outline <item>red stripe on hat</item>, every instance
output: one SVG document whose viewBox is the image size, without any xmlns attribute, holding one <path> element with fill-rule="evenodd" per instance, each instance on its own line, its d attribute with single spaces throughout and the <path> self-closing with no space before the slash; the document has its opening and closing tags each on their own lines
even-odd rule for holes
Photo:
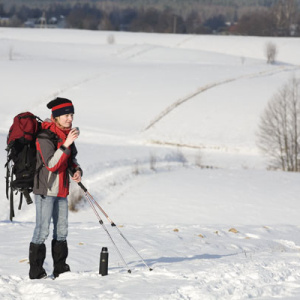
<svg viewBox="0 0 300 300">
<path fill-rule="evenodd" d="M 72 103 L 63 103 L 65 104 L 61 104 L 56 106 L 52 108 L 52 111 L 62 108 L 70 106 L 74 106 L 73 105 Z"/>
</svg>

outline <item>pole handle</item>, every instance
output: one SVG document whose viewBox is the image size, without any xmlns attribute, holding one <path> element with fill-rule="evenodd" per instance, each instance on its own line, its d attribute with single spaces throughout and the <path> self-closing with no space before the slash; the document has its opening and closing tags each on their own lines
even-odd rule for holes
<svg viewBox="0 0 300 300">
<path fill-rule="evenodd" d="M 82 190 L 86 193 L 87 192 L 87 188 L 80 182 L 78 182 L 78 184 Z M 67 170 L 70 176 L 73 177 L 74 175 L 73 170 L 72 172 L 71 168 L 68 168 Z"/>
<path fill-rule="evenodd" d="M 86 193 L 87 191 L 86 187 L 80 182 L 78 184 L 82 190 Z"/>
</svg>

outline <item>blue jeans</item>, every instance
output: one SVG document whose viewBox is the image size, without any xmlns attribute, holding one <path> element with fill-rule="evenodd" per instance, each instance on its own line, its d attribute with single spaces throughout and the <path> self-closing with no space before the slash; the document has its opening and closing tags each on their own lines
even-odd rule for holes
<svg viewBox="0 0 300 300">
<path fill-rule="evenodd" d="M 45 196 L 35 195 L 36 213 L 36 226 L 33 235 L 32 239 L 32 243 L 36 244 L 40 244 L 44 243 L 47 238 L 49 234 L 49 229 L 52 217 L 53 221 L 53 239 L 60 241 L 65 241 L 67 237 L 68 231 L 68 203 L 67 198 L 49 196 Z"/>
</svg>

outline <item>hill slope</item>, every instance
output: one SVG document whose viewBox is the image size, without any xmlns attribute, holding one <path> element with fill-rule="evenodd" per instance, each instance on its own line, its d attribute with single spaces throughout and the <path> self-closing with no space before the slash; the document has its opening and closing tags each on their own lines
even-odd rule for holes
<svg viewBox="0 0 300 300">
<path fill-rule="evenodd" d="M 75 125 L 80 127 L 81 134 L 78 140 L 79 160 L 84 170 L 84 184 L 154 270 L 150 272 L 111 226 L 107 226 L 133 272 L 129 274 L 87 203 L 83 202 L 78 212 L 70 212 L 69 239 L 71 273 L 63 275 L 56 280 L 30 281 L 28 277 L 28 247 L 34 227 L 34 206 L 23 206 L 12 224 L 8 220 L 9 203 L 5 198 L 5 182 L 1 181 L 2 197 L 0 215 L 1 239 L 0 294 L 3 299 L 221 299 L 273 298 L 296 299 L 300 296 L 299 233 L 298 219 L 299 201 L 298 174 L 266 171 L 266 160 L 258 151 L 255 144 L 255 135 L 260 115 L 271 96 L 292 76 L 299 76 L 299 41 L 295 39 L 281 39 L 234 37 L 114 33 L 116 44 L 107 44 L 107 36 L 112 33 L 69 30 L 37 30 L 0 28 L 0 80 L 1 84 L 0 145 L 5 149 L 6 135 L 14 115 L 28 109 L 43 118 L 50 117 L 45 104 L 58 95 L 71 98 L 75 106 Z M 110 253 L 109 277 L 98 276 L 99 254 L 102 246 L 108 246 Z M 264 45 L 271 39 L 279 47 L 278 64 L 266 65 L 264 55 Z M 45 267 L 48 274 L 52 272 L 49 237 L 46 244 L 48 251 Z M 78 186 L 72 185 L 72 196 L 79 192 Z M 3 152 L 0 162 L 3 166 L 6 158 Z"/>
</svg>

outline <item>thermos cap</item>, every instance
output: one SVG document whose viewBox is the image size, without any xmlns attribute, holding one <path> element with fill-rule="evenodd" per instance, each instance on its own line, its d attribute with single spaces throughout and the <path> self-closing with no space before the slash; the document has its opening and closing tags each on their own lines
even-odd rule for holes
<svg viewBox="0 0 300 300">
<path fill-rule="evenodd" d="M 102 247 L 102 252 L 107 252 L 108 251 L 107 247 Z"/>
</svg>

